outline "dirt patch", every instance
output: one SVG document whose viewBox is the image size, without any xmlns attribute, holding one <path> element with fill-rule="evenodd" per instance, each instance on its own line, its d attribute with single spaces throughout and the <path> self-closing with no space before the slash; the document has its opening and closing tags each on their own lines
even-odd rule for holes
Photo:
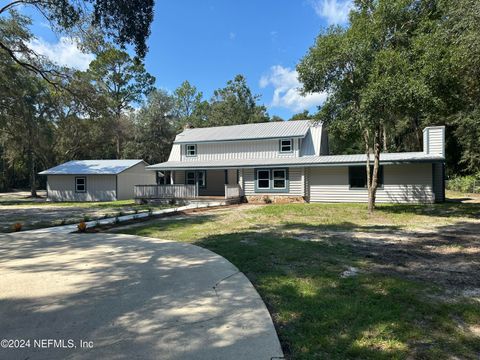
<svg viewBox="0 0 480 360">
<path fill-rule="evenodd" d="M 393 274 L 412 279 L 416 279 L 441 286 L 447 289 L 447 296 L 464 296 L 480 301 L 480 222 L 473 222 L 441 227 L 433 231 L 384 231 L 378 230 L 374 232 L 348 231 L 331 231 L 319 233 L 308 232 L 296 233 L 295 237 L 303 241 L 340 241 L 352 246 L 356 256 L 364 257 L 369 270 L 382 273 Z"/>
</svg>

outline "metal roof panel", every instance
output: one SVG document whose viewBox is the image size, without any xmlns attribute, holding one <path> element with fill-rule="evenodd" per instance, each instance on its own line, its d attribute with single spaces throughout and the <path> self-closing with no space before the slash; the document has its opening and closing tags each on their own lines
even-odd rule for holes
<svg viewBox="0 0 480 360">
<path fill-rule="evenodd" d="M 140 159 L 130 159 L 128 160 L 74 160 L 67 162 L 46 170 L 39 173 L 41 175 L 86 175 L 99 174 L 112 175 L 118 174 L 129 168 L 144 161 Z"/>
</svg>

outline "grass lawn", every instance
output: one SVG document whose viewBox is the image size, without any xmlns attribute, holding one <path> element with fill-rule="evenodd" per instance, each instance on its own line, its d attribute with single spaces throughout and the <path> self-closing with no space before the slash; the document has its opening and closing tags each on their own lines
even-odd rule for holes
<svg viewBox="0 0 480 360">
<path fill-rule="evenodd" d="M 310 204 L 272 205 L 257 207 L 238 207 L 191 216 L 187 219 L 154 221 L 119 232 L 188 242 L 207 248 L 225 257 L 249 277 L 269 308 L 287 358 L 295 359 L 408 359 L 419 358 L 432 359 L 465 358 L 478 359 L 480 355 L 480 303 L 461 294 L 462 286 L 479 286 L 478 272 L 472 270 L 458 281 L 458 271 L 441 272 L 446 268 L 456 269 L 457 263 L 468 263 L 478 271 L 479 239 L 475 232 L 464 238 L 448 235 L 423 238 L 421 230 L 436 230 L 440 233 L 453 234 L 459 225 L 479 228 L 480 204 L 447 203 L 429 206 L 381 205 L 373 217 L 367 214 L 365 205 L 351 204 Z M 379 236 L 361 240 L 348 236 L 348 231 L 354 234 L 367 232 Z M 348 277 L 342 276 L 349 267 L 358 268 L 358 275 Z M 394 239 L 392 233 L 413 237 L 411 241 Z M 418 231 L 418 236 L 411 232 Z"/>
<path fill-rule="evenodd" d="M 27 201 L 29 200 L 9 199 L 8 198 L 4 200 L 0 198 L 0 206 L 18 206 L 22 207 L 35 206 L 58 207 L 70 207 L 93 208 L 110 208 L 114 209 L 119 208 L 125 208 L 125 207 L 142 209 L 148 207 L 145 205 L 135 204 L 134 200 L 120 200 L 116 201 L 94 202 L 59 202 L 35 201 L 36 200 Z"/>
</svg>

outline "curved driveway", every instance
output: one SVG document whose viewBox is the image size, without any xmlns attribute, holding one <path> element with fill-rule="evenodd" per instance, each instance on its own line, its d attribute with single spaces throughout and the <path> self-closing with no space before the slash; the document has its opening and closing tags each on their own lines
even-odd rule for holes
<svg viewBox="0 0 480 360">
<path fill-rule="evenodd" d="M 280 345 L 269 314 L 263 302 L 247 278 L 225 259 L 205 249 L 189 244 L 127 235 L 107 234 L 19 234 L 0 235 L 0 338 L 30 340 L 30 345 L 21 349 L 0 349 L 0 358 L 59 359 L 266 359 L 282 357 Z M 84 347 L 80 348 L 80 340 L 84 341 Z"/>
</svg>

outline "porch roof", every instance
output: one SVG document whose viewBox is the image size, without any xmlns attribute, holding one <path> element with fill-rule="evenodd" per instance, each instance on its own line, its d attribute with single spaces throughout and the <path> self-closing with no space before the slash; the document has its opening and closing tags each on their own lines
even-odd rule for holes
<svg viewBox="0 0 480 360">
<path fill-rule="evenodd" d="M 361 164 L 366 162 L 366 154 L 354 154 L 352 155 L 338 155 L 308 156 L 287 158 L 257 159 L 238 159 L 220 160 L 198 161 L 171 161 L 147 166 L 146 169 L 153 170 L 202 169 L 216 169 L 239 168 L 266 167 L 276 167 L 280 166 L 297 167 L 336 166 L 356 165 Z M 380 158 L 380 164 L 391 164 L 421 162 L 442 162 L 445 160 L 443 156 L 434 154 L 427 154 L 423 152 L 405 152 L 401 153 L 381 153 Z M 371 160 L 374 160 L 372 155 Z"/>
</svg>

